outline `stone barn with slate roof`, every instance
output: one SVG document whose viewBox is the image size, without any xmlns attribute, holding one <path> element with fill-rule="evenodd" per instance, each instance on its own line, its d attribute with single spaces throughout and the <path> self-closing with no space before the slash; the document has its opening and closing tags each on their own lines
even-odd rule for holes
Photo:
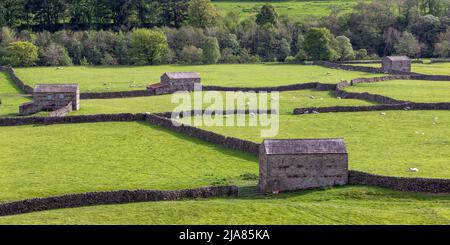
<svg viewBox="0 0 450 245">
<path fill-rule="evenodd" d="M 160 83 L 149 85 L 148 88 L 150 90 L 155 94 L 163 94 L 172 93 L 176 91 L 194 91 L 194 84 L 201 84 L 201 80 L 200 75 L 196 72 L 167 72 L 162 75 L 160 79 Z"/>
<path fill-rule="evenodd" d="M 265 139 L 260 147 L 259 160 L 259 182 L 258 186 L 261 192 L 272 192 L 300 190 L 327 186 L 344 185 L 348 183 L 348 154 L 343 139 L 283 139 L 279 140 L 273 139 Z"/>
<path fill-rule="evenodd" d="M 80 103 L 80 99 L 79 84 L 39 84 L 34 87 L 33 93 L 33 101 L 24 104 L 19 107 L 19 115 L 27 115 L 39 112 L 40 111 L 54 111 L 62 108 L 66 106 L 71 103 L 73 110 L 79 110 Z"/>
<path fill-rule="evenodd" d="M 387 72 L 399 72 L 410 73 L 411 71 L 411 60 L 406 56 L 387 56 L 382 59 L 382 71 Z"/>
</svg>

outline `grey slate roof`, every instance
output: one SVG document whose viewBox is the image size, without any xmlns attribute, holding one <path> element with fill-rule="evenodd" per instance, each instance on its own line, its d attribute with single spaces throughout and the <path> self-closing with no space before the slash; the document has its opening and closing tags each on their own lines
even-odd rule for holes
<svg viewBox="0 0 450 245">
<path fill-rule="evenodd" d="M 162 75 L 164 76 L 165 75 L 171 79 L 185 79 L 200 78 L 199 74 L 196 72 L 166 72 Z"/>
<path fill-rule="evenodd" d="M 265 150 L 266 155 L 281 155 L 304 154 L 347 154 L 346 146 L 343 139 L 267 139 L 262 142 Z"/>
<path fill-rule="evenodd" d="M 79 91 L 79 85 L 77 84 L 37 84 L 34 89 L 34 92 L 37 93 L 44 93 L 63 92 L 75 92 Z"/>
<path fill-rule="evenodd" d="M 399 61 L 408 60 L 409 62 L 410 58 L 406 56 L 387 56 L 386 58 L 393 61 Z"/>
</svg>

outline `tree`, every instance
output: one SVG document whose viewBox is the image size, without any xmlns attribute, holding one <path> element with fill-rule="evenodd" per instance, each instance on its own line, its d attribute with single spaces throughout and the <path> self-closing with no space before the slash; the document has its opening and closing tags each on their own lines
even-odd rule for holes
<svg viewBox="0 0 450 245">
<path fill-rule="evenodd" d="M 420 44 L 414 36 L 410 33 L 406 31 L 402 33 L 402 34 L 394 45 L 395 53 L 399 55 L 406 55 L 412 57 L 416 57 L 421 51 L 421 46 Z"/>
<path fill-rule="evenodd" d="M 434 54 L 441 57 L 450 57 L 450 29 L 447 29 L 447 31 L 443 33 L 441 33 L 438 37 L 438 41 L 435 46 Z"/>
<path fill-rule="evenodd" d="M 12 27 L 16 24 L 19 24 L 24 13 L 23 8 L 24 4 L 24 0 L 1 0 L 0 3 L 0 26 L 5 25 Z"/>
<path fill-rule="evenodd" d="M 180 55 L 180 59 L 182 63 L 189 64 L 202 64 L 203 56 L 203 50 L 192 45 L 188 45 L 183 48 Z"/>
<path fill-rule="evenodd" d="M 221 55 L 219 45 L 217 38 L 213 37 L 207 37 L 204 43 L 202 48 L 203 50 L 203 62 L 207 64 L 212 64 L 217 63 Z"/>
<path fill-rule="evenodd" d="M 164 23 L 164 25 L 172 27 L 180 27 L 184 23 L 187 18 L 188 0 L 161 0 L 161 16 Z"/>
<path fill-rule="evenodd" d="M 347 60 L 351 60 L 355 58 L 355 55 L 350 39 L 345 36 L 339 36 L 335 38 L 334 43 L 334 49 L 336 50 L 338 58 L 337 56 L 337 58 L 342 61 Z"/>
<path fill-rule="evenodd" d="M 64 16 L 67 6 L 64 0 L 48 0 L 44 1 L 40 0 L 28 0 L 25 4 L 25 10 L 30 13 L 32 13 L 33 19 L 42 26 L 43 29 L 50 30 L 54 30 L 56 25 L 59 21 Z"/>
<path fill-rule="evenodd" d="M 19 41 L 18 42 L 14 42 L 9 44 L 6 49 L 6 58 L 11 66 L 31 66 L 35 64 L 35 63 L 38 59 L 38 48 L 33 44 L 29 42 L 25 42 Z"/>
<path fill-rule="evenodd" d="M 272 5 L 268 4 L 266 4 L 262 6 L 256 17 L 256 23 L 261 26 L 266 24 L 270 24 L 274 25 L 277 23 L 278 19 L 278 14 Z"/>
<path fill-rule="evenodd" d="M 40 59 L 42 64 L 44 65 L 51 66 L 63 66 L 72 65 L 72 62 L 66 50 L 63 46 L 53 43 L 47 47 L 43 49 L 40 53 L 41 59 Z"/>
<path fill-rule="evenodd" d="M 423 56 L 430 56 L 432 55 L 435 43 L 437 42 L 439 33 L 444 32 L 445 30 L 439 18 L 431 15 L 426 15 L 419 18 L 419 19 L 415 24 L 411 26 L 412 33 L 417 37 L 419 42 L 425 44 L 423 52 Z"/>
<path fill-rule="evenodd" d="M 168 51 L 168 45 L 167 40 L 163 32 L 156 30 L 140 29 L 136 29 L 131 33 L 130 48 L 129 53 L 132 63 L 138 65 L 152 64 L 156 64 L 160 63 L 165 55 Z"/>
<path fill-rule="evenodd" d="M 213 26 L 217 24 L 219 20 L 220 14 L 218 10 L 213 5 L 210 0 L 192 0 L 189 4 L 187 14 L 188 12 L 188 22 L 191 26 L 200 28 L 204 28 Z"/>
<path fill-rule="evenodd" d="M 311 28 L 306 32 L 304 44 L 304 49 L 308 57 L 314 60 L 328 60 L 332 59 L 333 52 L 331 46 L 331 40 L 332 36 L 329 30 L 325 28 Z"/>
</svg>

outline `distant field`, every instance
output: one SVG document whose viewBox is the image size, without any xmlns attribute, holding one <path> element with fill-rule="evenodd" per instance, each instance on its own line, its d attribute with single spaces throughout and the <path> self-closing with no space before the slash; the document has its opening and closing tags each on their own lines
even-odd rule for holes
<svg viewBox="0 0 450 245">
<path fill-rule="evenodd" d="M 381 115 L 379 111 L 372 112 L 338 113 L 326 113 L 303 115 L 280 115 L 280 131 L 276 138 L 344 138 L 349 152 L 349 168 L 384 175 L 414 177 L 450 178 L 450 167 L 449 163 L 450 155 L 450 111 L 385 111 L 386 115 Z M 205 129 L 229 136 L 237 137 L 261 143 L 260 130 L 267 127 L 221 127 L 217 126 L 211 127 L 201 126 Z M 417 167 L 420 172 L 411 172 L 407 169 Z M 190 123 L 192 118 L 184 118 L 184 122 Z"/>
<path fill-rule="evenodd" d="M 395 80 L 393 81 L 388 81 L 376 83 L 362 83 L 355 86 L 347 87 L 345 90 L 352 92 L 366 92 L 388 96 L 396 99 L 417 102 L 450 102 L 450 82 L 446 81 L 432 81 L 410 80 Z"/>
<path fill-rule="evenodd" d="M 412 66 L 412 72 L 413 72 L 432 75 L 450 75 L 450 63 L 441 63 L 427 64 L 423 64 L 413 63 Z M 352 64 L 350 65 L 358 66 L 379 67 L 381 67 L 381 64 Z"/>
<path fill-rule="evenodd" d="M 141 97 L 128 98 L 110 99 L 81 100 L 81 109 L 78 111 L 73 111 L 70 115 L 94 114 L 105 113 L 119 113 L 128 112 L 132 113 L 155 112 L 166 112 L 171 111 L 179 104 L 175 103 L 171 103 L 171 99 L 172 95 L 165 95 L 161 96 Z M 358 100 L 338 100 L 328 91 L 304 90 L 296 91 L 281 92 L 279 101 L 280 109 L 280 114 L 292 114 L 293 109 L 297 107 L 318 107 L 338 105 L 370 105 L 374 103 Z M 211 104 L 204 103 L 203 107 L 208 108 Z M 224 92 L 220 93 L 225 96 Z"/>
<path fill-rule="evenodd" d="M 241 175 L 248 174 L 256 176 L 258 172 L 257 157 L 226 149 L 142 123 L 134 122 L 116 122 L 114 123 L 94 123 L 61 125 L 0 127 L 0 191 L 0 202 L 28 198 L 103 190 L 138 189 L 179 189 L 215 185 L 237 184 L 243 186 L 256 184 L 256 178 L 248 180 Z"/>
<path fill-rule="evenodd" d="M 335 7 L 345 12 L 350 12 L 357 3 L 357 0 L 284 0 L 275 1 L 247 0 L 213 0 L 214 5 L 226 13 L 232 11 L 236 11 L 241 13 L 241 18 L 245 18 L 256 15 L 261 7 L 266 3 L 272 4 L 280 15 L 284 15 L 296 20 L 300 20 L 324 17 L 329 15 L 331 11 L 331 7 Z"/>
<path fill-rule="evenodd" d="M 240 199 L 203 199 L 168 202 L 156 202 L 101 206 L 65 209 L 56 210 L 6 217 L 0 217 L 0 224 L 109 224 L 123 225 L 150 224 L 209 225 L 226 224 L 234 225 L 257 224 L 275 225 L 298 224 L 357 224 L 361 225 L 374 224 L 450 224 L 450 196 L 401 192 L 378 188 L 348 186 L 323 190 L 305 191 L 275 195 L 258 195 L 250 193 L 244 187 Z"/>
<path fill-rule="evenodd" d="M 23 103 L 30 101 L 30 98 L 22 94 L 20 90 L 16 87 L 5 73 L 0 72 L 0 102 L 1 100 L 0 107 L 0 117 L 5 116 L 15 116 L 18 112 L 18 106 Z"/>
<path fill-rule="evenodd" d="M 42 83 L 79 83 L 81 91 L 108 91 L 131 90 L 141 90 L 151 83 L 158 83 L 160 77 L 164 72 L 175 71 L 194 71 L 199 72 L 202 79 L 202 83 L 206 85 L 235 86 L 241 87 L 250 86 L 258 87 L 267 86 L 274 86 L 319 81 L 325 83 L 336 83 L 342 80 L 346 80 L 361 77 L 372 77 L 381 75 L 359 72 L 352 72 L 326 68 L 312 65 L 265 64 L 222 64 L 218 65 L 210 65 L 192 66 L 174 65 L 152 66 L 130 67 L 121 66 L 117 67 L 106 66 L 72 67 L 66 67 L 62 70 L 59 70 L 54 67 L 44 67 L 22 68 L 16 69 L 16 74 L 28 84 L 31 85 Z"/>
</svg>

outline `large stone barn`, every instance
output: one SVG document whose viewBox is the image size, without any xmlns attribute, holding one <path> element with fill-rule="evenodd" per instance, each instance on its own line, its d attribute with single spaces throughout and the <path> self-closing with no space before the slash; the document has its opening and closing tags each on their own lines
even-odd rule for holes
<svg viewBox="0 0 450 245">
<path fill-rule="evenodd" d="M 347 184 L 348 180 L 348 154 L 343 139 L 283 139 L 279 140 L 275 139 L 265 139 L 260 147 L 259 160 L 259 182 L 258 186 L 261 192 L 271 192 L 290 191 L 321 187 Z"/>
<path fill-rule="evenodd" d="M 148 88 L 150 90 L 155 94 L 163 94 L 172 93 L 176 91 L 194 91 L 194 84 L 201 84 L 201 78 L 197 72 L 167 72 L 162 75 L 160 79 L 160 83 L 149 85 Z"/>
<path fill-rule="evenodd" d="M 387 72 L 402 72 L 407 73 L 411 72 L 411 60 L 406 56 L 387 56 L 382 59 L 382 71 Z"/>
<path fill-rule="evenodd" d="M 20 115 L 27 115 L 39 112 L 40 111 L 54 111 L 66 107 L 70 102 L 73 110 L 79 110 L 80 102 L 80 98 L 79 85 L 75 84 L 39 84 L 34 87 L 33 93 L 33 101 L 24 104 L 20 106 L 19 111 Z"/>
</svg>

